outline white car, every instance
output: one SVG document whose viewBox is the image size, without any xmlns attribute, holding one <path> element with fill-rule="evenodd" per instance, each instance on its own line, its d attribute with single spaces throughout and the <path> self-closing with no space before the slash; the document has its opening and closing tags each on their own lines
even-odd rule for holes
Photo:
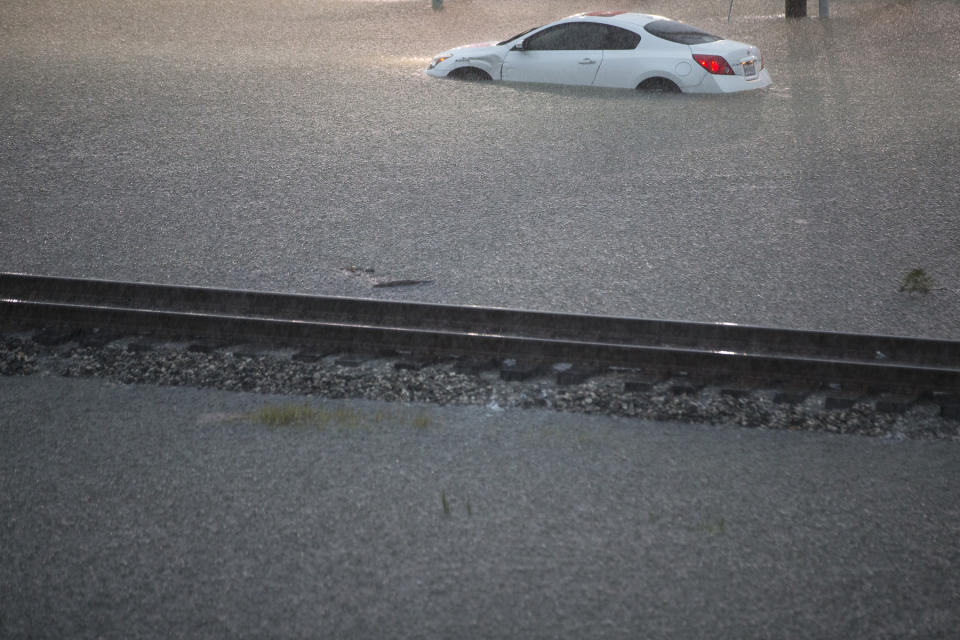
<svg viewBox="0 0 960 640">
<path fill-rule="evenodd" d="M 659 16 L 619 11 L 600 11 L 578 14 L 553 23 L 526 31 L 501 42 L 469 45 L 452 49 L 435 57 L 425 72 L 431 76 L 473 80 L 494 80 L 591 86 L 691 93 L 728 93 L 768 87 L 771 81 L 758 48 L 752 45 L 720 38 L 683 23 Z"/>
</svg>

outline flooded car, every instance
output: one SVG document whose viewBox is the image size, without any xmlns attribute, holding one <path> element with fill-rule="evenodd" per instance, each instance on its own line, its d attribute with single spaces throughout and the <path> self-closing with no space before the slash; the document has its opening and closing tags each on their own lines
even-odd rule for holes
<svg viewBox="0 0 960 640">
<path fill-rule="evenodd" d="M 433 58 L 426 72 L 431 76 L 470 80 L 496 80 L 694 93 L 729 93 L 763 88 L 772 84 L 761 54 L 756 46 L 716 36 L 681 22 L 655 15 L 615 11 L 601 11 L 579 14 L 523 32 L 503 41 L 468 45 L 449 50 Z"/>
</svg>

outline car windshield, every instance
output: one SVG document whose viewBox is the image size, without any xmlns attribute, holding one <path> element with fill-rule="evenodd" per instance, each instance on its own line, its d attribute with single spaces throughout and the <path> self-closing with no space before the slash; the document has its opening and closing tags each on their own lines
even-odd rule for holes
<svg viewBox="0 0 960 640">
<path fill-rule="evenodd" d="M 657 20 L 644 25 L 645 30 L 653 35 L 666 40 L 682 44 L 691 45 L 713 42 L 723 39 L 721 37 L 713 35 L 691 26 L 677 21 L 669 20 Z"/>
<path fill-rule="evenodd" d="M 517 39 L 533 31 L 540 27 L 533 27 L 500 42 L 498 42 L 496 46 L 499 46 L 507 44 L 512 41 Z"/>
</svg>

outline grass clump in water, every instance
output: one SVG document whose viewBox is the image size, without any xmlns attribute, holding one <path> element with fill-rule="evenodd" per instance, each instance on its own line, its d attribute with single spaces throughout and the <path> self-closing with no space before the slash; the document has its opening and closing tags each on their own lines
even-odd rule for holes
<svg viewBox="0 0 960 640">
<path fill-rule="evenodd" d="M 274 428 L 297 426 L 311 426 L 322 428 L 330 426 L 351 429 L 403 423 L 410 424 L 419 431 L 433 425 L 433 420 L 429 415 L 422 413 L 414 417 L 406 417 L 390 412 L 378 411 L 374 413 L 360 411 L 347 407 L 338 407 L 334 409 L 316 408 L 305 405 L 294 405 L 266 406 L 247 413 L 244 418 Z"/>
<path fill-rule="evenodd" d="M 320 418 L 320 413 L 308 405 L 297 405 L 295 406 L 270 406 L 261 408 L 251 412 L 250 418 L 254 421 L 273 427 L 278 427 L 309 424 L 318 422 Z"/>
<path fill-rule="evenodd" d="M 926 273 L 923 269 L 917 268 L 908 272 L 904 277 L 898 290 L 902 292 L 927 294 L 932 290 L 934 282 L 932 277 Z"/>
<path fill-rule="evenodd" d="M 262 407 L 247 414 L 250 420 L 275 428 L 293 426 L 312 426 L 323 428 L 331 425 L 348 428 L 356 428 L 376 421 L 376 419 L 349 408 L 341 407 L 331 410 L 324 408 L 316 409 L 307 405 L 284 405 Z"/>
</svg>

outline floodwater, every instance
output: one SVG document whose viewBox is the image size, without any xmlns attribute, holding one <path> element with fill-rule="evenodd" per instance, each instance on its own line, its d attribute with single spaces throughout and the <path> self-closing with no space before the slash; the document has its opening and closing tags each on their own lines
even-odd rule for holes
<svg viewBox="0 0 960 640">
<path fill-rule="evenodd" d="M 433 54 L 456 45 L 499 38 L 592 7 L 573 2 L 446 0 L 444 11 L 432 12 L 429 0 L 165 0 L 156 2 L 43 0 L 0 7 L 0 270 L 323 294 L 954 338 L 960 339 L 960 203 L 960 3 L 833 0 L 830 19 L 784 20 L 779 0 L 735 1 L 730 22 L 727 0 L 619 1 L 616 7 L 663 14 L 760 47 L 775 84 L 768 90 L 732 96 L 654 96 L 621 91 L 461 83 L 427 78 L 422 71 Z M 922 267 L 935 281 L 927 295 L 897 291 L 905 273 Z M 417 286 L 374 287 L 395 280 L 426 280 Z"/>
</svg>

